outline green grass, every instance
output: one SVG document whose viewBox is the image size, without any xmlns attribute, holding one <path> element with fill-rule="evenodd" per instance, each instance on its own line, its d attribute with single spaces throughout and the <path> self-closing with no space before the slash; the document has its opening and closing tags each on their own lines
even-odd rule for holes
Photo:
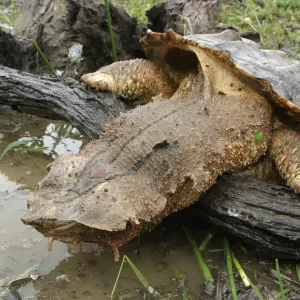
<svg viewBox="0 0 300 300">
<path fill-rule="evenodd" d="M 130 16 L 135 17 L 137 18 L 139 22 L 146 23 L 147 23 L 147 18 L 145 14 L 146 10 L 150 9 L 153 5 L 160 3 L 165 2 L 165 0 L 130 0 L 132 1 L 124 0 L 113 0 L 110 2 L 119 4 L 124 7 Z"/>
<path fill-rule="evenodd" d="M 233 270 L 231 253 L 230 246 L 227 237 L 224 237 L 224 244 L 225 256 L 227 271 L 229 279 L 229 283 L 231 292 L 232 299 L 234 300 L 238 300 L 237 292 L 236 290 L 234 277 Z"/>
<path fill-rule="evenodd" d="M 280 49 L 287 50 L 289 55 L 300 58 L 300 37 L 299 33 L 300 21 L 300 0 L 236 0 L 228 1 L 224 1 L 224 2 L 220 20 L 223 25 L 231 25 L 237 29 L 244 31 L 250 30 L 254 30 L 260 33 L 262 48 L 273 49 Z"/>
<path fill-rule="evenodd" d="M 278 280 L 280 288 L 280 293 L 282 300 L 285 300 L 286 299 L 285 296 L 283 285 L 281 277 L 280 269 L 278 259 L 275 259 L 276 270 L 277 272 Z"/>
<path fill-rule="evenodd" d="M 202 256 L 201 252 L 200 252 L 195 240 L 194 239 L 188 229 L 184 226 L 183 229 L 190 243 L 190 244 L 194 251 L 196 258 L 201 270 L 202 270 L 206 281 L 214 282 L 214 280 L 208 267 L 205 261 Z"/>
<path fill-rule="evenodd" d="M 119 271 L 117 275 L 117 276 L 110 298 L 112 300 L 114 299 L 114 295 L 116 291 L 117 286 L 123 267 L 124 263 L 127 262 L 130 266 L 139 280 L 140 282 L 148 292 L 151 295 L 159 299 L 163 299 L 163 298 L 149 283 L 143 275 L 129 258 L 125 255 L 124 255 Z"/>
<path fill-rule="evenodd" d="M 13 27 L 20 13 L 21 9 L 20 7 L 15 5 L 15 1 L 13 0 L 0 0 L 0 24 L 3 24 Z M 1 29 L 1 25 L 0 27 Z"/>
<path fill-rule="evenodd" d="M 110 2 L 109 0 L 105 0 L 105 7 L 107 20 L 110 37 L 112 52 L 113 60 L 114 62 L 118 61 L 118 57 L 117 55 L 115 41 L 114 37 L 112 24 L 110 10 L 109 6 Z"/>
</svg>

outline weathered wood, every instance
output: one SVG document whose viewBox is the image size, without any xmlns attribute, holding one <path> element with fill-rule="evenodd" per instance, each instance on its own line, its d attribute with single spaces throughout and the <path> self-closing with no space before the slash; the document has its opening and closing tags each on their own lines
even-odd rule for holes
<svg viewBox="0 0 300 300">
<path fill-rule="evenodd" d="M 24 5 L 24 11 L 17 24 L 13 34 L 19 37 L 36 40 L 39 45 L 55 69 L 65 72 L 64 76 L 79 78 L 85 72 L 92 72 L 112 62 L 111 45 L 106 16 L 105 5 L 96 0 L 69 0 L 65 1 L 55 0 L 43 0 L 37 1 L 25 0 Z M 138 41 L 145 30 L 145 25 L 138 25 L 136 19 L 130 17 L 122 7 L 110 4 L 110 9 L 112 20 L 115 41 L 119 60 L 124 60 L 136 57 L 142 57 L 143 55 Z M 83 45 L 82 58 L 75 63 L 70 61 L 68 57 L 69 48 L 76 43 Z M 42 70 L 44 72 L 43 64 L 41 64 Z M 64 10 L 60 7 L 65 5 Z"/>
<path fill-rule="evenodd" d="M 222 176 L 214 186 L 194 205 L 186 212 L 198 219 L 205 220 L 218 226 L 222 229 L 246 242 L 261 254 L 268 254 L 269 258 L 300 259 L 300 196 L 296 194 L 288 188 L 279 185 L 269 184 L 265 182 L 253 179 L 241 174 Z"/>
<path fill-rule="evenodd" d="M 190 1 L 182 0 L 167 0 L 167 2 L 156 5 L 147 12 L 147 15 L 149 19 L 149 26 L 151 30 L 158 32 L 164 32 L 170 28 L 181 35 L 184 34 L 184 27 L 182 18 L 185 17 L 189 19 L 193 33 L 203 33 L 214 32 L 216 23 L 217 23 L 221 10 L 221 6 L 222 0 L 194 0 Z"/>
<path fill-rule="evenodd" d="M 25 39 L 19 39 L 13 36 L 9 33 L 0 30 L 0 64 L 8 67 L 29 72 L 33 72 L 36 67 L 36 52 L 33 48 L 31 42 Z"/>
<path fill-rule="evenodd" d="M 88 90 L 82 85 L 76 81 L 71 79 L 63 82 L 58 79 L 34 75 L 26 73 L 22 73 L 10 68 L 0 66 L 0 104 L 13 107 L 19 111 L 29 113 L 47 118 L 65 120 L 80 130 L 83 135 L 89 139 L 93 139 L 98 138 L 107 123 L 125 110 L 124 104 L 111 93 L 97 93 Z"/>
</svg>

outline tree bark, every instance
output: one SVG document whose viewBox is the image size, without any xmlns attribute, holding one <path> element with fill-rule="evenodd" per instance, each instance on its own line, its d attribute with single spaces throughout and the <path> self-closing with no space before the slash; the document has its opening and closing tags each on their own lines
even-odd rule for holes
<svg viewBox="0 0 300 300">
<path fill-rule="evenodd" d="M 8 67 L 29 72 L 34 72 L 36 68 L 36 52 L 33 48 L 31 42 L 25 39 L 20 39 L 16 38 L 9 33 L 0 30 L 0 64 Z"/>
<path fill-rule="evenodd" d="M 171 28 L 176 32 L 182 35 L 184 34 L 184 27 L 182 18 L 185 17 L 189 19 L 192 31 L 194 34 L 214 32 L 216 23 L 217 23 L 221 10 L 221 6 L 222 0 L 194 0 L 190 1 L 182 0 L 167 0 L 167 2 L 156 5 L 147 12 L 147 15 L 149 19 L 149 24 L 150 29 L 156 32 L 164 32 Z"/>
<path fill-rule="evenodd" d="M 60 119 L 68 122 L 80 130 L 81 133 L 90 140 L 97 138 L 104 130 L 105 125 L 112 119 L 116 117 L 125 110 L 124 104 L 111 93 L 97 93 L 88 90 L 82 85 L 75 80 L 69 79 L 63 82 L 58 79 L 34 75 L 26 73 L 22 73 L 10 68 L 0 66 L 0 104 L 10 106 L 19 111 L 53 119 Z"/>
<path fill-rule="evenodd" d="M 194 205 L 185 212 L 189 217 L 193 216 L 195 220 L 205 220 L 216 225 L 220 228 L 246 242 L 261 254 L 267 254 L 269 258 L 274 257 L 286 259 L 300 259 L 300 196 L 296 194 L 288 188 L 279 185 L 271 184 L 248 177 L 242 174 L 222 176 L 214 186 Z"/>
<path fill-rule="evenodd" d="M 111 51 L 111 45 L 106 16 L 105 6 L 96 0 L 69 0 L 65 1 L 65 8 L 62 8 L 64 2 L 59 0 L 42 0 L 36 1 L 24 0 L 24 11 L 17 23 L 14 32 L 15 36 L 27 39 L 35 39 L 54 68 L 64 72 L 66 77 L 73 77 L 78 79 L 84 72 L 92 72 L 107 64 L 113 62 Z M 125 60 L 145 56 L 142 52 L 138 41 L 145 31 L 145 25 L 138 25 L 136 19 L 130 17 L 122 7 L 110 4 L 110 10 L 112 21 L 114 36 L 119 60 Z M 70 47 L 76 43 L 82 44 L 82 59 L 78 59 L 75 63 L 71 62 L 68 57 Z M 39 75 L 46 71 L 44 66 L 41 62 Z"/>
</svg>

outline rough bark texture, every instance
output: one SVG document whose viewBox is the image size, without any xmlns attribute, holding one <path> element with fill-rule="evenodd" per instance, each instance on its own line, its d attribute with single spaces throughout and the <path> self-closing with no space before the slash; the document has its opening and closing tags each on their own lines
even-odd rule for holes
<svg viewBox="0 0 300 300">
<path fill-rule="evenodd" d="M 89 139 L 96 139 L 104 130 L 104 126 L 111 120 L 116 117 L 125 110 L 124 104 L 111 93 L 96 93 L 92 91 L 88 91 L 85 87 L 74 80 L 70 79 L 64 82 L 57 79 L 46 77 L 42 77 L 26 73 L 22 73 L 12 69 L 0 66 L 0 104 L 13 107 L 19 111 L 53 119 L 65 120 L 77 128 Z"/>
<path fill-rule="evenodd" d="M 111 47 L 105 9 L 104 5 L 96 0 L 66 0 L 66 8 L 62 7 L 62 1 L 47 0 L 37 1 L 26 0 L 24 3 L 24 12 L 17 24 L 15 30 L 15 35 L 30 39 L 35 39 L 55 68 L 62 71 L 67 71 L 65 75 L 78 78 L 85 72 L 95 71 L 102 66 L 112 62 Z M 144 31 L 144 26 L 138 26 L 136 20 L 130 17 L 122 7 L 110 4 L 110 9 L 118 56 L 120 60 L 124 60 L 143 55 L 139 45 L 138 40 Z M 76 63 L 71 63 L 68 57 L 69 48 L 76 43 L 83 45 L 82 60 L 77 60 Z"/>
<path fill-rule="evenodd" d="M 156 32 L 164 32 L 171 28 L 176 32 L 183 35 L 184 33 L 182 17 L 185 17 L 189 19 L 192 26 L 193 33 L 204 33 L 213 32 L 220 13 L 222 0 L 194 0 L 190 1 L 182 0 L 167 0 L 167 2 L 156 5 L 147 12 L 147 15 L 149 19 L 149 28 Z"/>
<path fill-rule="evenodd" d="M 236 236 L 245 241 L 259 252 L 277 257 L 288 259 L 300 259 L 300 237 L 299 233 L 300 223 L 300 196 L 296 194 L 288 188 L 278 185 L 270 184 L 242 175 L 227 175 L 219 179 L 216 185 L 211 188 L 195 205 L 190 208 L 188 213 L 192 215 L 197 219 L 206 220 L 218 226 L 229 233 Z"/>
<path fill-rule="evenodd" d="M 66 8 L 61 0 L 42 0 L 38 1 L 24 0 L 24 11 L 17 23 L 14 32 L 15 36 L 30 39 L 35 39 L 55 69 L 65 72 L 65 76 L 78 78 L 85 72 L 92 72 L 112 62 L 111 47 L 104 5 L 95 0 L 66 0 Z M 182 16 L 189 18 L 195 33 L 211 32 L 219 16 L 221 5 L 221 0 L 208 1 L 198 0 L 189 1 L 177 0 L 168 2 L 156 6 L 148 12 L 150 28 L 155 31 L 162 32 L 170 28 L 179 33 L 183 33 L 183 27 Z M 125 60 L 138 57 L 144 57 L 139 44 L 139 38 L 144 34 L 146 26 L 142 24 L 138 25 L 136 19 L 132 18 L 119 6 L 110 4 L 110 10 L 119 60 Z M 69 60 L 68 55 L 70 47 L 76 43 L 83 45 L 82 60 L 78 60 L 74 63 Z M 42 61 L 33 70 L 41 74 L 47 71 Z"/>
<path fill-rule="evenodd" d="M 16 38 L 9 33 L 0 30 L 0 64 L 8 67 L 26 71 L 31 72 L 35 71 L 36 67 L 36 52 L 33 48 L 31 42 L 25 39 L 20 39 Z"/>
</svg>

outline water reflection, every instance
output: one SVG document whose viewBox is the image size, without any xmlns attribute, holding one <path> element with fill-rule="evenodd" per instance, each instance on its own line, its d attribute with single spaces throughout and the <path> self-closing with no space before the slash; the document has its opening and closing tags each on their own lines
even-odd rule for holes
<svg viewBox="0 0 300 300">
<path fill-rule="evenodd" d="M 78 153 L 81 148 L 86 142 L 77 129 L 63 122 L 49 122 L 49 120 L 38 118 L 34 116 L 12 112 L 1 115 L 0 122 L 0 154 L 9 145 L 13 142 L 18 141 L 28 141 L 28 143 L 12 149 L 8 152 L 0 162 L 0 171 L 9 181 L 24 185 L 29 188 L 33 188 L 47 173 L 46 166 L 54 160 L 58 155 Z M 7 182 L 6 185 L 12 185 Z"/>
</svg>

